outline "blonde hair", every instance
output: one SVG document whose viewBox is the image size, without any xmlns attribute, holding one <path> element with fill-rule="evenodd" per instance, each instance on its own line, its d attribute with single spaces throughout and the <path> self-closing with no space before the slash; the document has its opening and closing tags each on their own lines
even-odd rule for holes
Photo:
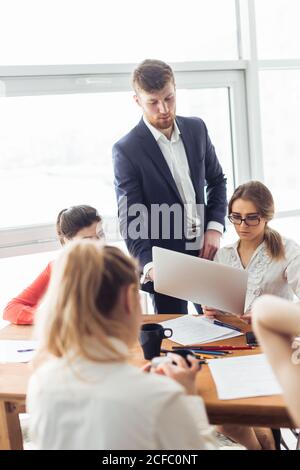
<svg viewBox="0 0 300 470">
<path fill-rule="evenodd" d="M 51 354 L 57 357 L 68 356 L 76 357 L 80 356 L 95 361 L 115 361 L 125 359 L 124 355 L 115 349 L 108 337 L 111 336 L 121 338 L 128 327 L 111 315 L 112 309 L 117 305 L 122 287 L 134 284 L 138 287 L 137 267 L 135 261 L 124 254 L 117 247 L 105 246 L 100 242 L 89 240 L 72 241 L 64 250 L 54 265 L 48 291 L 40 308 L 38 328 L 41 341 L 38 357 L 38 362 L 44 355 Z M 100 347 L 93 351 L 90 346 L 92 337 Z M 103 353 L 100 360 L 99 352 Z"/>
<path fill-rule="evenodd" d="M 268 222 L 274 218 L 274 202 L 273 197 L 269 189 L 262 183 L 258 181 L 250 181 L 237 187 L 230 200 L 228 206 L 228 211 L 231 215 L 233 203 L 238 199 L 249 200 L 255 205 L 260 216 L 264 218 Z M 275 259 L 282 259 L 285 255 L 285 251 L 281 235 L 275 230 L 269 227 L 266 222 L 265 228 L 264 239 L 265 240 L 267 249 L 271 257 Z"/>
</svg>

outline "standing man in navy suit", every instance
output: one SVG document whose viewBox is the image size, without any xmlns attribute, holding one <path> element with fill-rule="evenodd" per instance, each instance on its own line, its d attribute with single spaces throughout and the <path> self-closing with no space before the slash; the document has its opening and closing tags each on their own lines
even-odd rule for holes
<svg viewBox="0 0 300 470">
<path fill-rule="evenodd" d="M 158 246 L 180 252 L 213 260 L 220 243 L 220 238 L 224 229 L 224 219 L 226 211 L 226 180 L 210 139 L 204 122 L 199 118 L 176 117 L 176 91 L 174 75 L 170 65 L 158 60 L 145 60 L 135 70 L 133 75 L 134 99 L 143 111 L 143 117 L 136 127 L 114 145 L 113 156 L 115 179 L 115 187 L 118 204 L 121 233 L 131 254 L 138 259 L 143 273 L 144 289 L 151 293 L 155 311 L 162 314 L 169 313 L 187 313 L 187 302 L 154 292 L 153 285 L 155 274 L 152 262 L 152 246 Z M 195 306 L 200 313 L 202 308 Z"/>
</svg>

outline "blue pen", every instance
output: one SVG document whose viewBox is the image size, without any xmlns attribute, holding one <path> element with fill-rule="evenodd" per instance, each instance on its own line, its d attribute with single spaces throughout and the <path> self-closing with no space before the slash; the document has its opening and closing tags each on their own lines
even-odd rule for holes
<svg viewBox="0 0 300 470">
<path fill-rule="evenodd" d="M 227 354 L 222 351 L 210 351 L 198 349 L 194 349 L 193 347 L 192 351 L 198 354 L 212 355 L 221 356 L 226 356 Z M 176 353 L 176 349 L 174 352 Z"/>
<path fill-rule="evenodd" d="M 221 353 L 221 355 L 225 355 L 230 354 L 232 353 L 230 351 L 226 351 L 215 349 L 210 349 L 210 350 L 198 348 L 192 348 L 192 351 L 197 351 L 195 352 L 201 351 L 206 353 L 207 352 L 213 354 L 214 352 Z"/>
<path fill-rule="evenodd" d="M 214 320 L 213 323 L 219 326 L 222 326 L 239 332 L 243 332 L 238 328 L 230 325 L 217 320 Z"/>
<path fill-rule="evenodd" d="M 18 350 L 16 351 L 21 353 L 22 352 L 30 352 L 35 350 L 33 349 L 19 349 L 21 350 Z"/>
<path fill-rule="evenodd" d="M 219 355 L 221 356 L 229 354 L 231 354 L 232 353 L 228 351 L 224 351 L 212 350 L 203 349 L 200 347 L 190 347 L 189 350 L 196 353 L 197 354 Z M 178 350 L 183 349 L 175 346 L 172 347 L 173 351 L 171 352 L 177 353 Z"/>
</svg>

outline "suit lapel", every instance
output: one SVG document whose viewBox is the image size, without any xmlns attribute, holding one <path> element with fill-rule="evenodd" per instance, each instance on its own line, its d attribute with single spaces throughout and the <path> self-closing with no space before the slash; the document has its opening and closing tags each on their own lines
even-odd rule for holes
<svg viewBox="0 0 300 470">
<path fill-rule="evenodd" d="M 199 181 L 197 175 L 199 174 L 198 169 L 198 165 L 199 159 L 196 158 L 196 152 L 193 135 L 190 130 L 185 124 L 184 120 L 180 117 L 175 119 L 181 134 L 181 136 L 185 149 L 189 167 L 190 171 L 191 178 L 195 192 L 198 196 L 199 188 Z"/>
<path fill-rule="evenodd" d="M 167 163 L 155 139 L 143 121 L 142 119 L 138 125 L 138 132 L 141 139 L 142 145 L 145 152 L 151 159 L 160 173 L 165 179 L 169 185 L 173 190 L 179 200 L 183 203 L 182 199 L 179 193 L 174 179 Z"/>
</svg>

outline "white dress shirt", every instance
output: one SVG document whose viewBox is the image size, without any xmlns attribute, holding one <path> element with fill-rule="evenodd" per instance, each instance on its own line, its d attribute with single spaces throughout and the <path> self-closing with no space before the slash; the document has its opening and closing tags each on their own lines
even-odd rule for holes
<svg viewBox="0 0 300 470">
<path fill-rule="evenodd" d="M 204 405 L 201 396 L 188 396 L 181 385 L 169 378 L 145 372 L 125 362 L 94 362 L 83 359 L 79 359 L 71 366 L 64 358 L 53 358 L 38 368 L 31 378 L 27 395 L 27 407 L 30 417 L 30 435 L 38 449 L 98 449 L 104 450 L 163 449 L 215 449 L 216 444 L 212 429 L 209 425 Z M 114 345 L 126 352 L 126 346 L 121 341 L 113 339 Z"/>
<path fill-rule="evenodd" d="M 271 258 L 267 251 L 265 242 L 261 243 L 253 254 L 246 268 L 243 267 L 238 251 L 238 242 L 219 249 L 215 257 L 214 261 L 223 264 L 246 270 L 248 274 L 248 278 L 247 291 L 245 305 L 245 312 L 250 311 L 253 303 L 256 298 L 264 294 L 272 294 L 288 300 L 293 300 L 295 294 L 300 300 L 300 246 L 292 240 L 283 238 L 283 242 L 285 250 L 285 258 L 277 260 Z"/>
<path fill-rule="evenodd" d="M 200 226 L 200 220 L 196 210 L 196 197 L 194 188 L 192 182 L 187 158 L 183 142 L 180 135 L 180 131 L 175 120 L 174 123 L 174 128 L 170 140 L 160 131 L 148 122 L 145 116 L 143 116 L 143 120 L 155 139 L 167 163 L 175 182 L 183 203 L 185 204 L 187 215 L 187 233 L 192 239 L 195 232 Z M 223 234 L 223 225 L 214 221 L 210 221 L 207 226 L 207 230 L 216 230 Z M 153 263 L 152 262 L 145 264 L 144 271 L 144 275 L 153 267 Z"/>
</svg>

